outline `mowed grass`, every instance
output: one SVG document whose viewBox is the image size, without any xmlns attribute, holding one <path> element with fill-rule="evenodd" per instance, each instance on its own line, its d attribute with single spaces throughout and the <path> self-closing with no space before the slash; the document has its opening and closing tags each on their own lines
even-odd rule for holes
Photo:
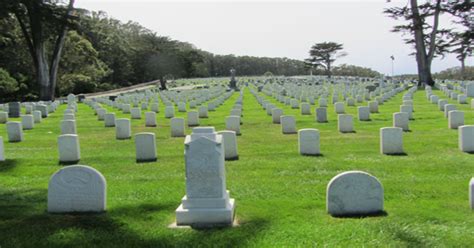
<svg viewBox="0 0 474 248">
<path fill-rule="evenodd" d="M 59 122 L 67 105 L 62 105 L 57 111 L 33 129 L 24 132 L 25 140 L 20 143 L 7 143 L 5 124 L 0 124 L 0 136 L 4 137 L 7 162 L 0 162 L 0 247 L 175 247 L 198 246 L 227 247 L 336 246 L 447 247 L 469 247 L 474 243 L 474 216 L 468 204 L 468 183 L 474 171 L 474 155 L 459 152 L 457 131 L 448 129 L 447 120 L 434 104 L 429 103 L 422 90 L 414 95 L 415 120 L 410 122 L 411 132 L 404 133 L 404 146 L 407 156 L 387 156 L 379 154 L 379 128 L 392 126 L 392 113 L 399 111 L 403 93 L 399 94 L 380 107 L 380 114 L 371 114 L 372 122 L 356 121 L 357 107 L 346 107 L 346 112 L 354 115 L 356 133 L 342 134 L 337 132 L 337 117 L 331 104 L 328 109 L 329 123 L 315 123 L 314 105 L 311 116 L 302 116 L 298 110 L 294 110 L 265 95 L 288 115 L 295 115 L 298 128 L 318 128 L 321 133 L 321 150 L 323 157 L 299 156 L 297 135 L 282 135 L 280 125 L 274 124 L 247 88 L 244 92 L 242 136 L 238 136 L 239 161 L 226 161 L 227 187 L 237 204 L 236 215 L 239 227 L 209 230 L 173 229 L 167 228 L 175 219 L 175 211 L 185 193 L 184 164 L 184 138 L 170 138 L 169 119 L 164 119 L 164 105 L 160 104 L 160 111 L 157 115 L 158 128 L 144 127 L 144 113 L 142 120 L 132 120 L 132 132 L 155 132 L 157 138 L 158 162 L 136 164 L 135 159 L 135 145 L 133 140 L 115 140 L 115 128 L 105 128 L 87 105 L 80 104 L 76 116 L 81 148 L 81 164 L 92 166 L 101 172 L 107 180 L 107 212 L 103 214 L 50 214 L 46 212 L 48 182 L 52 174 L 63 167 L 58 164 L 57 138 L 59 134 Z M 332 177 L 346 170 L 362 170 L 376 176 L 384 186 L 386 216 L 362 218 L 334 218 L 327 214 L 325 205 L 327 184 Z M 225 120 L 238 96 L 237 92 L 206 119 L 201 119 L 201 126 L 213 126 L 218 130 L 225 129 Z M 458 105 L 458 109 L 465 110 L 466 124 L 474 124 L 474 111 L 467 105 Z M 107 107 L 121 118 L 129 116 Z M 176 111 L 176 115 L 182 117 L 187 115 Z M 442 97 L 442 91 L 433 92 Z"/>
</svg>

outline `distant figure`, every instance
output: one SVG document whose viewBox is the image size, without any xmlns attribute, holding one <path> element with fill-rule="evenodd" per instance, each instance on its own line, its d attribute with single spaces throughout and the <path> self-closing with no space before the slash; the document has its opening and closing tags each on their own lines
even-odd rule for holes
<svg viewBox="0 0 474 248">
<path fill-rule="evenodd" d="M 235 79 L 235 74 L 236 70 L 235 69 L 231 69 L 230 71 L 231 75 L 231 78 L 229 87 L 234 90 L 238 90 L 236 85 L 237 81 Z"/>
</svg>

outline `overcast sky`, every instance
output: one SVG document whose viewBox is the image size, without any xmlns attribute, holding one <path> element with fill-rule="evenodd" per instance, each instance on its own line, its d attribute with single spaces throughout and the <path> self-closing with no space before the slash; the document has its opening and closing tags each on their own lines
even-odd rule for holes
<svg viewBox="0 0 474 248">
<path fill-rule="evenodd" d="M 328 41 L 343 43 L 348 56 L 338 60 L 336 64 L 347 63 L 371 68 L 386 74 L 391 74 L 391 55 L 395 55 L 395 74 L 416 73 L 416 64 L 414 56 L 408 56 L 412 51 L 409 45 L 404 44 L 400 34 L 390 32 L 391 27 L 397 22 L 381 14 L 384 8 L 396 5 L 406 4 L 407 0 L 388 3 L 384 0 L 370 1 L 345 0 L 307 1 L 256 1 L 242 0 L 238 1 L 222 0 L 218 2 L 190 0 L 186 1 L 179 0 L 170 2 L 158 0 L 78 0 L 75 7 L 106 11 L 109 16 L 125 22 L 129 20 L 135 21 L 163 36 L 168 36 L 173 39 L 189 42 L 204 50 L 217 54 L 227 54 L 304 59 L 308 57 L 308 50 L 314 43 Z M 442 60 L 434 60 L 432 68 L 434 72 L 460 65 L 454 56 L 448 56 Z M 474 60 L 469 60 L 468 65 L 474 65 Z"/>
</svg>

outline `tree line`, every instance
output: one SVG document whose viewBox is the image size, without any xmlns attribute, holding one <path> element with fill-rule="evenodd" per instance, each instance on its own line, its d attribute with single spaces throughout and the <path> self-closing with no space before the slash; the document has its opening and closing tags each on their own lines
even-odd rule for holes
<svg viewBox="0 0 474 248">
<path fill-rule="evenodd" d="M 47 0 L 2 0 L 0 11 L 0 100 L 50 100 L 69 93 L 87 93 L 112 89 L 155 80 L 160 80 L 165 88 L 164 81 L 178 78 L 215 77 L 229 76 L 231 68 L 235 68 L 238 76 L 277 75 L 287 76 L 312 74 L 323 75 L 328 71 L 311 68 L 304 61 L 286 58 L 278 58 L 226 55 L 219 55 L 201 50 L 189 43 L 175 40 L 165 36 L 161 36 L 133 21 L 124 22 L 111 18 L 103 11 L 95 12 L 74 8 L 74 0 L 65 1 Z M 330 69 L 334 75 L 379 76 L 379 73 L 363 67 L 344 65 Z"/>
</svg>

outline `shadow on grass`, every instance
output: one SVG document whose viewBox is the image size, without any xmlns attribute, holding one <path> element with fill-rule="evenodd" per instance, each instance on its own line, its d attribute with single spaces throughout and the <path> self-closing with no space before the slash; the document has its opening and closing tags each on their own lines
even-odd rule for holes
<svg viewBox="0 0 474 248">
<path fill-rule="evenodd" d="M 0 172 L 12 170 L 15 166 L 16 168 L 17 161 L 15 160 L 10 159 L 6 159 L 5 161 L 0 162 Z"/>
<path fill-rule="evenodd" d="M 353 218 L 357 219 L 373 217 L 384 217 L 388 216 L 388 213 L 385 211 L 378 211 L 380 212 L 376 212 L 364 214 L 355 214 L 337 215 L 332 215 L 332 217 L 339 218 Z"/>
<path fill-rule="evenodd" d="M 385 154 L 383 155 L 390 156 L 396 156 L 394 157 L 399 156 L 408 156 L 408 154 L 404 152 L 402 153 L 397 153 Z"/>
<path fill-rule="evenodd" d="M 173 214 L 178 204 L 158 204 L 150 203 L 134 205 L 126 205 L 108 210 L 107 212 L 98 214 L 90 213 L 56 214 L 50 214 L 46 212 L 47 193 L 46 189 L 35 189 L 31 190 L 0 190 L 0 246 L 5 247 L 172 247 L 211 246 L 234 247 L 244 246 L 269 226 L 267 221 L 258 219 L 247 222 L 241 222 L 239 227 L 201 230 L 170 229 L 166 226 L 169 224 L 155 218 L 157 213 L 162 212 Z M 147 228 L 147 223 L 156 230 Z M 143 233 L 135 231 L 141 229 Z"/>
</svg>

